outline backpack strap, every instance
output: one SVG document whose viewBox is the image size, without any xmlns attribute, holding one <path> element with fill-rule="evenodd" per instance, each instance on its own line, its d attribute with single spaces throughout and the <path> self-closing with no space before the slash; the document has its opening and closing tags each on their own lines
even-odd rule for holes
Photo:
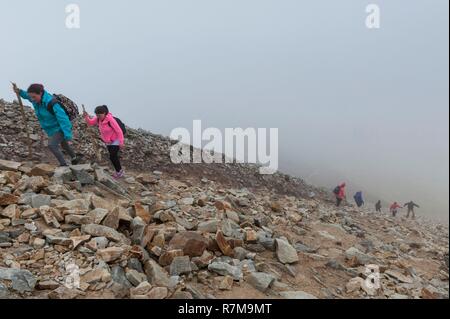
<svg viewBox="0 0 450 319">
<path fill-rule="evenodd" d="M 54 109 L 54 105 L 59 103 L 57 99 L 54 96 L 50 102 L 49 102 L 47 106 L 47 110 L 52 114 L 55 115 Z"/>
</svg>

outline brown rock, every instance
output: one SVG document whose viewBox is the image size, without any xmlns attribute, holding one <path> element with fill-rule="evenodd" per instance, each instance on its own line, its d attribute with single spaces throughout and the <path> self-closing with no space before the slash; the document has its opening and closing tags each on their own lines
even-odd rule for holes
<svg viewBox="0 0 450 319">
<path fill-rule="evenodd" d="M 152 214 L 144 209 L 144 208 L 140 203 L 136 202 L 134 205 L 136 216 L 141 218 L 146 224 L 149 224 L 151 222 L 152 218 Z"/>
<path fill-rule="evenodd" d="M 280 202 L 271 202 L 270 207 L 273 212 L 281 212 L 282 210 L 282 206 Z"/>
<path fill-rule="evenodd" d="M 153 241 L 152 239 L 152 244 L 161 248 L 164 248 L 165 244 L 165 238 L 164 233 L 160 232 L 158 235 L 154 236 Z"/>
<path fill-rule="evenodd" d="M 81 243 L 88 241 L 91 237 L 90 235 L 83 235 L 79 236 L 71 236 L 70 238 L 72 241 L 72 249 L 76 249 Z"/>
<path fill-rule="evenodd" d="M 110 262 L 114 261 L 118 259 L 123 255 L 125 251 L 123 248 L 119 247 L 107 247 L 109 248 L 97 250 L 97 257 L 102 260 L 106 262 Z"/>
<path fill-rule="evenodd" d="M 137 181 L 145 185 L 150 184 L 156 184 L 158 183 L 158 179 L 154 176 L 151 174 L 141 174 L 136 177 L 136 179 Z"/>
<path fill-rule="evenodd" d="M 52 176 L 54 173 L 55 167 L 51 165 L 43 163 L 39 164 L 38 164 L 33 167 L 30 172 L 29 175 L 34 176 Z"/>
<path fill-rule="evenodd" d="M 20 167 L 23 164 L 21 163 L 12 161 L 4 160 L 0 159 L 0 170 L 11 171 L 17 171 Z"/>
<path fill-rule="evenodd" d="M 182 249 L 184 254 L 191 257 L 201 256 L 208 246 L 208 240 L 199 233 L 191 231 L 184 232 L 176 233 L 169 243 L 169 249 Z"/>
<path fill-rule="evenodd" d="M 117 230 L 119 226 L 120 219 L 119 218 L 119 207 L 115 207 L 112 211 L 107 214 L 102 223 L 103 225 Z"/>
<path fill-rule="evenodd" d="M 6 217 L 13 219 L 15 218 L 19 218 L 20 214 L 20 210 L 17 204 L 12 204 L 0 211 L 0 215 Z"/>
<path fill-rule="evenodd" d="M 0 206 L 6 206 L 18 203 L 19 197 L 16 196 L 12 194 L 1 194 L 0 192 Z"/>
<path fill-rule="evenodd" d="M 163 202 L 158 201 L 150 206 L 149 211 L 151 215 L 152 215 L 158 211 L 167 209 L 168 208 L 166 204 Z"/>
<path fill-rule="evenodd" d="M 175 257 L 183 256 L 183 250 L 179 249 L 175 249 L 177 250 L 169 250 L 161 254 L 161 255 L 158 262 L 162 266 L 166 266 L 170 265 Z"/>
<path fill-rule="evenodd" d="M 223 211 L 230 210 L 232 208 L 230 204 L 228 202 L 222 201 L 216 201 L 215 204 L 214 204 L 217 209 Z"/>
<path fill-rule="evenodd" d="M 245 231 L 245 241 L 248 243 L 255 243 L 257 240 L 257 235 L 255 231 L 254 230 L 250 228 L 246 228 Z"/>
<path fill-rule="evenodd" d="M 219 229 L 216 234 L 216 240 L 217 244 L 224 255 L 232 257 L 234 254 L 233 249 L 229 243 L 226 240 L 222 232 Z"/>
<path fill-rule="evenodd" d="M 39 213 L 43 218 L 46 224 L 51 227 L 58 228 L 60 227 L 60 225 L 58 221 L 54 215 L 54 209 L 48 206 L 41 206 L 39 209 Z"/>
</svg>

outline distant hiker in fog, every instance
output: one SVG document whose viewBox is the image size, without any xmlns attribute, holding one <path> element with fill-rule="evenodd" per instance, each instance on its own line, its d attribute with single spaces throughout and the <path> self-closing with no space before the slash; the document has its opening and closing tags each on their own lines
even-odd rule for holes
<svg viewBox="0 0 450 319">
<path fill-rule="evenodd" d="M 333 192 L 335 194 L 336 198 L 336 206 L 338 206 L 338 208 L 344 199 L 346 195 L 345 194 L 345 189 L 346 185 L 347 184 L 343 183 L 340 185 L 336 186 L 336 187 Z"/>
<path fill-rule="evenodd" d="M 356 194 L 355 192 L 354 199 L 358 207 L 360 207 L 364 205 L 364 201 L 362 196 L 362 192 L 360 191 L 359 190 Z"/>
<path fill-rule="evenodd" d="M 390 207 L 390 212 L 392 213 L 393 217 L 395 217 L 398 211 L 398 209 L 402 207 L 403 206 L 401 206 L 396 202 L 394 202 Z"/>
<path fill-rule="evenodd" d="M 411 202 L 405 203 L 404 207 L 407 207 L 407 214 L 406 218 L 408 218 L 410 214 L 411 212 L 412 214 L 412 219 L 416 218 L 415 217 L 414 207 L 420 208 L 420 206 L 416 204 L 412 201 L 409 201 Z"/>
<path fill-rule="evenodd" d="M 100 134 L 103 141 L 106 145 L 110 156 L 110 159 L 115 169 L 114 178 L 118 179 L 124 176 L 124 171 L 121 165 L 119 157 L 119 152 L 124 146 L 124 133 L 125 128 L 122 122 L 110 113 L 107 106 L 105 105 L 96 107 L 95 112 L 96 116 L 91 118 L 88 113 L 84 111 L 83 114 L 88 125 L 93 126 L 97 125 L 99 128 Z"/>
<path fill-rule="evenodd" d="M 71 164 L 75 165 L 79 163 L 79 159 L 76 155 L 69 143 L 73 138 L 72 129 L 72 124 L 68 115 L 63 107 L 56 100 L 53 95 L 47 92 L 42 84 L 33 84 L 25 91 L 20 89 L 13 83 L 13 90 L 20 95 L 20 97 L 31 102 L 32 104 L 41 127 L 45 131 L 49 138 L 48 146 L 50 150 L 56 158 L 61 166 L 68 166 L 61 151 L 60 146 L 71 158 Z"/>
<path fill-rule="evenodd" d="M 381 206 L 382 208 L 381 201 L 382 200 L 378 200 L 378 201 L 375 205 L 376 212 L 381 212 Z"/>
</svg>

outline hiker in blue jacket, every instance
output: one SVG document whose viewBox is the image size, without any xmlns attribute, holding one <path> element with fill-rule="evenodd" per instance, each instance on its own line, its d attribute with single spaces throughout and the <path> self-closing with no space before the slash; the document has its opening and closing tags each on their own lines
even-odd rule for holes
<svg viewBox="0 0 450 319">
<path fill-rule="evenodd" d="M 362 196 L 362 192 L 360 191 L 359 191 L 354 195 L 354 199 L 358 207 L 360 207 L 364 205 L 364 201 Z"/>
<path fill-rule="evenodd" d="M 42 128 L 45 131 L 49 137 L 49 148 L 56 158 L 61 166 L 68 166 L 61 151 L 59 146 L 60 144 L 63 149 L 71 158 L 71 163 L 74 165 L 79 163 L 79 160 L 69 144 L 73 137 L 72 132 L 72 124 L 68 116 L 60 104 L 57 103 L 53 105 L 53 114 L 48 108 L 48 103 L 53 100 L 53 96 L 45 90 L 43 85 L 39 84 L 31 84 L 27 91 L 21 90 L 13 83 L 13 90 L 20 95 L 20 97 L 29 101 L 32 103 L 35 113 Z"/>
</svg>

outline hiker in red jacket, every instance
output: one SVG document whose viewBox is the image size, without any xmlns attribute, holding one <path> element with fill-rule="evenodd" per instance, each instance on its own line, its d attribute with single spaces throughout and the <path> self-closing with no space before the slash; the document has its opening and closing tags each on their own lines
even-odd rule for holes
<svg viewBox="0 0 450 319">
<path fill-rule="evenodd" d="M 335 190 L 334 188 L 334 193 L 336 197 L 336 206 L 339 207 L 342 202 L 345 198 L 346 197 L 345 193 L 345 189 L 346 185 L 345 183 L 340 184 L 342 185 L 336 186 Z"/>
<path fill-rule="evenodd" d="M 394 202 L 390 207 L 390 212 L 392 213 L 393 217 L 395 217 L 397 213 L 399 208 L 402 208 L 402 206 L 401 206 L 396 202 Z"/>
<path fill-rule="evenodd" d="M 119 158 L 119 150 L 124 147 L 124 135 L 122 130 L 120 126 L 114 117 L 109 111 L 106 105 L 102 106 L 98 106 L 95 110 L 96 116 L 91 118 L 88 113 L 84 112 L 84 116 L 87 124 L 91 126 L 97 125 L 99 128 L 100 134 L 103 141 L 106 145 L 110 155 L 110 159 L 116 171 L 112 176 L 117 179 L 124 177 L 124 171 L 122 168 Z"/>
</svg>

